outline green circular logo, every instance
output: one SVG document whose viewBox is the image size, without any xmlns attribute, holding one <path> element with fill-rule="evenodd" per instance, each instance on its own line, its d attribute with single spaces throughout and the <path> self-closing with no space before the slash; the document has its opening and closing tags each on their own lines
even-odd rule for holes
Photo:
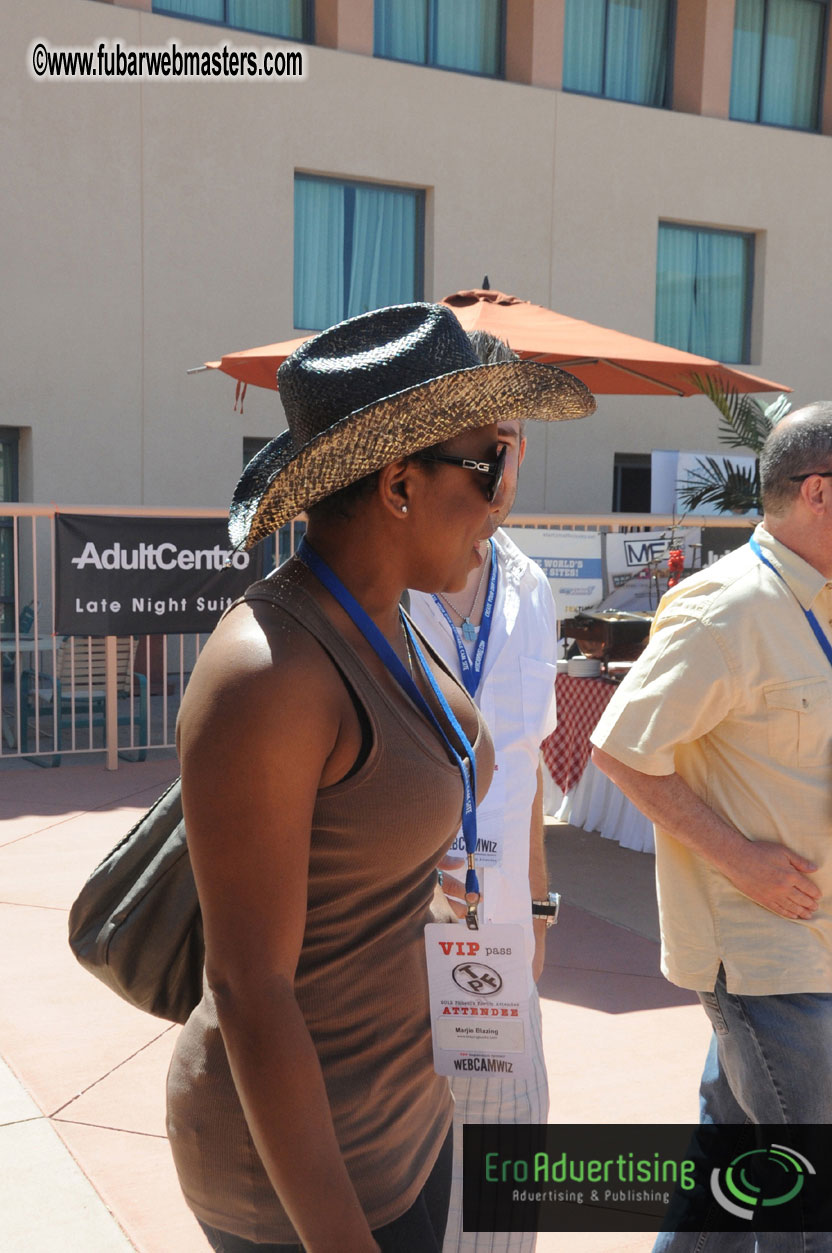
<svg viewBox="0 0 832 1253">
<path fill-rule="evenodd" d="M 712 1194 L 724 1210 L 740 1218 L 752 1220 L 758 1207 L 774 1207 L 783 1205 L 794 1199 L 801 1191 L 808 1175 L 815 1175 L 816 1171 L 810 1161 L 795 1150 L 773 1143 L 769 1148 L 755 1149 L 739 1155 L 724 1169 L 713 1168 L 710 1181 Z M 753 1176 L 753 1167 L 765 1165 L 767 1177 L 765 1189 Z"/>
</svg>

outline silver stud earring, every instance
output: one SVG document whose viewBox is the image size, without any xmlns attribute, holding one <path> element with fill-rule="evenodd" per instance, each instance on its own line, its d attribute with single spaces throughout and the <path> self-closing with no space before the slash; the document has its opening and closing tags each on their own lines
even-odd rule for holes
<svg viewBox="0 0 832 1253">
<path fill-rule="evenodd" d="M 401 512 L 404 514 L 408 514 L 408 509 L 407 505 L 403 505 L 401 508 Z"/>
</svg>

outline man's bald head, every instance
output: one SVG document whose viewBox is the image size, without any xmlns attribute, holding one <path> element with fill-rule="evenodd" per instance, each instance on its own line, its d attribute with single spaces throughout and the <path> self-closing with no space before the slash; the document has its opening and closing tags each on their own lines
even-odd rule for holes
<svg viewBox="0 0 832 1253">
<path fill-rule="evenodd" d="M 766 440 L 760 455 L 760 472 L 763 508 L 767 516 L 781 517 L 788 512 L 800 493 L 801 483 L 793 481 L 796 477 L 815 471 L 832 471 L 832 401 L 819 401 L 808 405 L 784 417 L 775 427 Z"/>
</svg>

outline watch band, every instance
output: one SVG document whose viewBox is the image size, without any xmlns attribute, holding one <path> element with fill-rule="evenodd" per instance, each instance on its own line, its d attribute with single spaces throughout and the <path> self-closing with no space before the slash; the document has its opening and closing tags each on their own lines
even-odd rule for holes
<svg viewBox="0 0 832 1253">
<path fill-rule="evenodd" d="M 550 891 L 545 899 L 532 899 L 532 916 L 545 918 L 547 930 L 557 922 L 561 899 L 561 894 Z"/>
</svg>

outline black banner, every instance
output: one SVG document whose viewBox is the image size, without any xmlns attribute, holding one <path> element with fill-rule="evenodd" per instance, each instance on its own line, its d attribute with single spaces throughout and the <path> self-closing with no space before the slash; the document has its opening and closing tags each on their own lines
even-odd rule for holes
<svg viewBox="0 0 832 1253">
<path fill-rule="evenodd" d="M 786 1125 L 539 1125 L 486 1124 L 463 1127 L 463 1231 L 655 1232 L 780 1232 L 818 1232 L 832 1230 L 832 1137 L 829 1126 Z"/>
<path fill-rule="evenodd" d="M 56 632 L 69 635 L 118 635 L 211 632 L 224 609 L 262 575 L 262 548 L 251 553 L 231 551 L 225 520 L 64 514 L 56 514 Z"/>
</svg>

